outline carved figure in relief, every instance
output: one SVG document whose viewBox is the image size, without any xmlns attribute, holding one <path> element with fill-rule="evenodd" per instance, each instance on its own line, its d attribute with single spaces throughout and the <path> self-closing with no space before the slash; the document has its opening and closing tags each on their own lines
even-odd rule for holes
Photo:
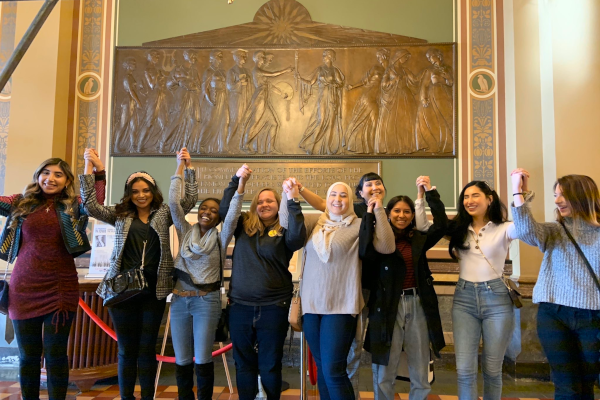
<svg viewBox="0 0 600 400">
<path fill-rule="evenodd" d="M 114 132 L 113 152 L 117 153 L 124 153 L 132 150 L 137 140 L 137 135 L 140 124 L 140 117 L 142 110 L 142 103 L 138 94 L 138 85 L 133 74 L 136 68 L 136 60 L 132 57 L 127 57 L 122 65 L 128 73 L 123 80 L 123 86 L 127 96 L 120 105 L 120 109 L 119 116 L 116 121 Z"/>
<path fill-rule="evenodd" d="M 299 147 L 309 154 L 328 155 L 339 154 L 343 135 L 342 122 L 342 96 L 345 77 L 341 70 L 334 65 L 336 54 L 334 50 L 328 49 L 323 52 L 323 64 L 314 71 L 310 79 L 305 79 L 297 74 L 299 80 L 301 104 L 305 104 L 312 94 L 312 86 L 317 84 L 318 90 L 316 104 L 310 118 L 308 126 L 299 143 Z"/>
<path fill-rule="evenodd" d="M 360 87 L 367 88 L 355 104 L 352 114 L 352 118 L 346 130 L 343 146 L 348 151 L 360 154 L 373 154 L 375 138 L 375 132 L 379 115 L 379 100 L 381 92 L 381 82 L 389 61 L 390 53 L 389 49 L 382 48 L 376 51 L 376 55 L 378 64 L 367 71 L 362 81 L 354 85 L 348 85 L 346 90 L 350 91 Z"/>
<path fill-rule="evenodd" d="M 476 91 L 483 93 L 487 93 L 489 91 L 489 87 L 488 83 L 485 78 L 482 74 L 479 74 L 477 77 L 477 81 L 480 87 L 481 88 Z"/>
<path fill-rule="evenodd" d="M 229 124 L 227 140 L 228 144 L 239 143 L 234 139 L 234 134 L 238 125 L 241 121 L 252 97 L 253 87 L 250 72 L 244 66 L 247 60 L 247 50 L 238 49 L 233 52 L 233 58 L 236 64 L 227 72 L 227 84 L 229 104 Z"/>
<path fill-rule="evenodd" d="M 90 77 L 86 83 L 83 91 L 84 95 L 92 95 L 93 86 L 96 78 Z M 485 82 L 485 79 L 484 80 Z"/>
<path fill-rule="evenodd" d="M 382 80 L 379 118 L 375 136 L 375 153 L 382 154 L 409 154 L 417 151 L 415 132 L 418 105 L 414 93 L 419 91 L 419 80 L 404 64 L 412 57 L 408 50 L 402 49 L 395 52 L 385 73 Z"/>
<path fill-rule="evenodd" d="M 444 153 L 453 151 L 453 139 L 452 135 L 453 129 L 452 93 L 453 77 L 452 68 L 444 64 L 442 52 L 434 47 L 427 51 L 426 56 L 432 65 L 423 72 L 419 96 L 420 102 L 418 109 L 417 126 L 417 149 L 437 153 Z"/>
<path fill-rule="evenodd" d="M 172 71 L 170 79 L 167 83 L 167 88 L 174 92 L 179 90 L 184 91 L 177 108 L 171 112 L 172 116 L 169 128 L 164 130 L 164 134 L 158 145 L 158 151 L 161 153 L 172 153 L 191 144 L 198 135 L 200 128 L 201 119 L 200 110 L 200 103 L 201 83 L 198 71 L 195 66 L 197 59 L 196 54 L 189 50 L 184 50 L 183 55 L 184 60 L 182 64 L 176 66 Z"/>
<path fill-rule="evenodd" d="M 159 66 L 161 55 L 158 50 L 151 50 L 147 54 L 148 65 L 144 73 L 144 85 L 147 97 L 145 106 L 144 119 L 141 125 L 141 130 L 135 151 L 140 153 L 147 149 L 156 147 L 156 143 L 168 126 L 169 117 L 168 92 L 167 86 L 168 76 Z"/>
<path fill-rule="evenodd" d="M 273 146 L 278 133 L 279 127 L 279 120 L 273 107 L 270 98 L 273 87 L 269 79 L 294 71 L 293 66 L 279 71 L 269 72 L 266 68 L 266 55 L 264 51 L 256 51 L 253 56 L 255 66 L 252 72 L 253 81 L 256 88 L 253 95 L 249 106 L 245 113 L 241 123 L 237 126 L 240 136 L 240 150 L 250 154 L 258 153 L 265 154 L 277 154 L 280 152 Z"/>
<path fill-rule="evenodd" d="M 210 66 L 204 73 L 202 79 L 202 87 L 201 114 L 202 122 L 200 132 L 192 147 L 194 152 L 201 153 L 223 153 L 226 147 L 226 140 L 228 135 L 229 115 L 227 96 L 226 77 L 226 72 L 221 66 L 223 59 L 223 53 L 219 50 L 214 50 L 209 54 Z"/>
</svg>

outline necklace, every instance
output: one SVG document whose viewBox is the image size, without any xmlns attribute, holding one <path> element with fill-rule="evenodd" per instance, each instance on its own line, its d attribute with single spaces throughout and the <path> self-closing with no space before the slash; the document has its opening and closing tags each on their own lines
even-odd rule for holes
<svg viewBox="0 0 600 400">
<path fill-rule="evenodd" d="M 49 212 L 51 208 L 54 203 L 53 200 L 49 200 L 48 204 L 47 202 L 47 208 L 46 206 L 45 212 L 47 213 Z"/>
</svg>

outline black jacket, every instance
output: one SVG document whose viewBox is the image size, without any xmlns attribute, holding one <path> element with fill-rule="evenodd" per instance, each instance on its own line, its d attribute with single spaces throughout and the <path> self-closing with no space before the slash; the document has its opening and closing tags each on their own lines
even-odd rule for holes
<svg viewBox="0 0 600 400">
<path fill-rule="evenodd" d="M 399 302 L 401 298 L 406 270 L 405 263 L 399 251 L 385 256 L 376 252 L 371 244 L 366 252 L 376 266 L 371 270 L 374 275 L 375 289 L 371 292 L 369 302 L 369 324 L 364 346 L 372 355 L 372 362 L 381 365 L 388 365 L 392 338 Z M 433 278 L 427 262 L 426 252 L 438 242 L 445 234 L 448 223 L 444 205 L 440 199 L 439 193 L 434 189 L 426 193 L 426 199 L 434 218 L 434 222 L 427 233 L 423 233 L 415 230 L 410 238 L 415 276 L 422 306 L 426 317 L 430 342 L 435 355 L 439 358 L 439 352 L 445 345 L 437 297 L 433 285 Z M 373 222 L 365 224 L 370 230 L 370 242 L 372 243 Z M 364 218 L 374 219 L 373 214 L 365 214 Z"/>
<path fill-rule="evenodd" d="M 293 256 L 294 252 L 302 248 L 306 240 L 306 228 L 300 204 L 290 199 L 287 203 L 288 213 L 288 227 L 278 234 L 273 235 L 268 231 L 261 235 L 257 233 L 251 237 L 247 235 L 243 227 L 243 216 L 239 217 L 235 233 L 235 245 L 232 258 L 232 271 L 229 290 L 229 296 L 232 301 L 240 304 L 254 306 L 263 306 L 276 304 L 283 301 L 288 301 L 292 298 L 293 290 L 292 276 L 288 269 L 290 261 Z M 239 180 L 238 176 L 233 176 L 232 180 L 224 192 L 220 205 L 219 214 L 226 215 L 232 198 L 238 186 Z"/>
</svg>

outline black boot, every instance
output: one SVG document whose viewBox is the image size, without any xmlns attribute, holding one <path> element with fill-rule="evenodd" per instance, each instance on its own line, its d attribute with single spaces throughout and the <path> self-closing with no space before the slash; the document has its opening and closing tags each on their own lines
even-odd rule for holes
<svg viewBox="0 0 600 400">
<path fill-rule="evenodd" d="M 195 368 L 197 381 L 197 394 L 198 400 L 212 400 L 213 391 L 214 383 L 214 362 L 202 364 L 195 364 Z"/>
<path fill-rule="evenodd" d="M 194 363 L 182 366 L 176 364 L 176 378 L 178 390 L 179 400 L 195 400 L 193 390 L 194 382 L 193 378 L 194 374 Z"/>
</svg>

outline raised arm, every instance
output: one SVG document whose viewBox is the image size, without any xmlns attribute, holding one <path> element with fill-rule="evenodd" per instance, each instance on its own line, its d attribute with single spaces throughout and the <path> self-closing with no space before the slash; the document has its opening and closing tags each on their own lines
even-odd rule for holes
<svg viewBox="0 0 600 400">
<path fill-rule="evenodd" d="M 419 176 L 416 181 L 416 185 L 418 189 L 417 199 L 414 204 L 415 204 L 415 217 L 416 229 L 422 232 L 427 232 L 430 228 L 432 224 L 427 217 L 425 206 L 425 201 L 424 196 L 425 192 L 432 189 L 429 176 Z"/>
<path fill-rule="evenodd" d="M 286 245 L 290 251 L 295 251 L 300 249 L 305 245 L 307 234 L 304 218 L 299 201 L 295 201 L 294 199 L 298 199 L 299 193 L 299 189 L 297 184 L 291 186 L 291 188 L 282 199 L 282 203 L 279 208 L 286 208 L 288 213 L 288 226 L 285 232 L 285 237 Z M 283 204 L 283 199 L 286 200 L 286 204 Z M 290 199 L 285 199 L 289 195 Z"/>
<path fill-rule="evenodd" d="M 369 198 L 367 213 L 373 213 L 375 217 L 375 230 L 373 238 L 373 247 L 378 253 L 385 254 L 390 254 L 396 251 L 395 236 L 391 227 L 387 219 L 387 215 L 382 204 L 382 199 L 378 196 Z"/>
<path fill-rule="evenodd" d="M 529 173 L 521 169 L 516 169 L 511 175 L 513 190 L 513 198 L 514 202 L 511 208 L 514 222 L 514 237 L 530 245 L 538 247 L 543 252 L 546 250 L 547 244 L 551 236 L 560 235 L 560 228 L 558 224 L 554 223 L 538 223 L 534 218 L 531 212 L 530 204 L 534 197 L 533 193 L 528 192 L 528 187 Z"/>
<path fill-rule="evenodd" d="M 362 260 L 371 259 L 377 256 L 377 252 L 375 250 L 373 246 L 373 241 L 375 226 L 375 217 L 372 212 L 368 212 L 363 215 L 361 220 L 361 224 L 359 234 L 359 258 Z"/>
<path fill-rule="evenodd" d="M 448 228 L 448 218 L 445 210 L 445 206 L 441 200 L 439 194 L 436 189 L 433 188 L 426 192 L 426 199 L 433 216 L 433 223 L 427 232 L 427 238 L 424 247 L 425 251 L 434 246 L 446 235 Z"/>
<path fill-rule="evenodd" d="M 233 236 L 238 225 L 239 218 L 241 214 L 241 211 L 245 189 L 246 182 L 251 178 L 251 169 L 244 169 L 239 178 L 238 188 L 235 192 L 230 202 L 226 217 L 223 222 L 223 226 L 221 232 L 221 241 L 225 249 L 228 246 Z"/>
<path fill-rule="evenodd" d="M 252 170 L 245 163 L 236 173 L 232 178 L 228 186 L 224 191 L 221 201 L 219 209 L 219 215 L 223 222 L 226 218 L 231 201 L 235 193 L 239 186 L 240 178 L 244 171 L 248 171 L 252 174 Z"/>
<path fill-rule="evenodd" d="M 116 222 L 116 215 L 114 207 L 108 207 L 103 205 L 105 192 L 104 168 L 96 150 L 91 148 L 86 148 L 84 154 L 85 163 L 84 170 L 84 175 L 79 175 L 80 183 L 80 193 L 82 203 L 87 214 L 97 219 L 112 225 Z M 100 170 L 97 175 L 92 172 Z M 97 180 L 100 175 L 101 179 Z"/>
<path fill-rule="evenodd" d="M 13 194 L 15 195 L 7 196 L 0 196 L 0 216 L 8 217 L 11 213 L 11 209 L 13 204 L 18 198 L 22 196 L 21 194 Z"/>
<path fill-rule="evenodd" d="M 292 177 L 285 179 L 282 185 L 283 193 L 287 194 L 286 199 L 293 198 L 289 193 L 293 186 L 297 184 L 298 190 L 298 194 L 302 196 L 307 203 L 318 211 L 325 211 L 326 201 L 318 195 L 302 186 L 302 184 L 295 178 Z M 280 225 L 286 229 L 288 228 L 288 216 L 289 218 L 287 207 L 281 206 L 279 212 Z"/>
<path fill-rule="evenodd" d="M 182 196 L 183 176 L 186 163 L 185 155 L 182 150 L 177 153 L 177 168 L 174 175 L 171 178 L 171 183 L 169 193 L 169 206 L 173 222 L 180 238 L 183 239 L 183 236 L 192 225 L 185 219 L 186 213 L 182 206 Z M 190 178 L 195 183 L 195 175 Z M 197 192 L 195 198 L 194 202 L 197 202 Z"/>
</svg>

